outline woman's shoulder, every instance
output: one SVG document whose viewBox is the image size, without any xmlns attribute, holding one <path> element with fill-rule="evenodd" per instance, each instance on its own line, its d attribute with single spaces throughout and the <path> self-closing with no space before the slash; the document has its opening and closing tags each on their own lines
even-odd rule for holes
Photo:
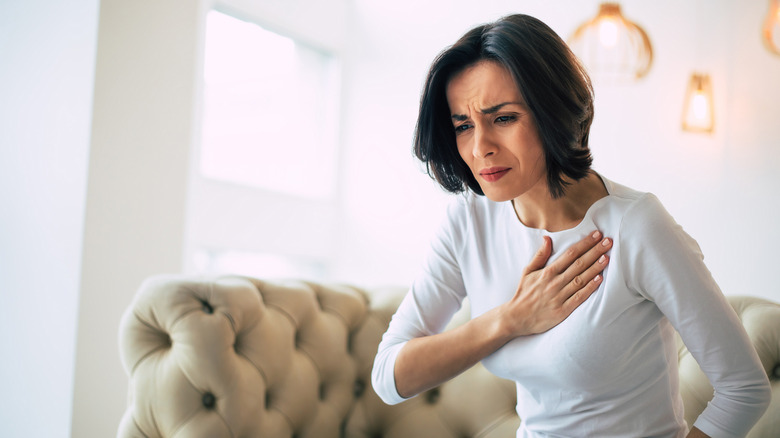
<svg viewBox="0 0 780 438">
<path fill-rule="evenodd" d="M 620 200 L 629 203 L 634 202 L 650 194 L 650 193 L 637 190 L 611 180 L 602 176 L 602 180 L 606 188 L 609 195 L 617 200 Z"/>
<path fill-rule="evenodd" d="M 469 192 L 455 195 L 449 203 L 445 221 L 439 232 L 448 235 L 448 239 L 456 245 L 489 239 L 498 232 L 507 228 L 507 216 L 512 217 L 507 212 L 507 208 L 511 209 L 511 204 L 504 202 L 494 202 L 484 196 Z"/>
<path fill-rule="evenodd" d="M 640 191 L 615 182 L 602 177 L 612 200 L 612 206 L 618 210 L 621 217 L 621 230 L 643 230 L 644 234 L 660 227 L 666 227 L 676 224 L 657 196 L 650 192 Z"/>
<path fill-rule="evenodd" d="M 602 180 L 606 186 L 610 199 L 615 203 L 621 204 L 625 209 L 627 213 L 629 210 L 649 208 L 652 209 L 663 208 L 658 198 L 652 192 L 641 191 L 624 185 L 608 179 L 602 176 Z"/>
</svg>

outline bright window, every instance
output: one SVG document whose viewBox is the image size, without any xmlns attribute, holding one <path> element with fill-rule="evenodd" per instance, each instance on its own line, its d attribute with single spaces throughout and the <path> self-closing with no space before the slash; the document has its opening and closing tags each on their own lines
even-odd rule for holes
<svg viewBox="0 0 780 438">
<path fill-rule="evenodd" d="M 325 199 L 332 197 L 335 189 L 336 144 L 338 129 L 338 66 L 333 56 L 286 37 L 264 29 L 256 24 L 243 21 L 216 11 L 209 11 L 207 18 L 204 75 L 204 104 L 200 171 L 206 177 L 306 198 Z"/>
</svg>

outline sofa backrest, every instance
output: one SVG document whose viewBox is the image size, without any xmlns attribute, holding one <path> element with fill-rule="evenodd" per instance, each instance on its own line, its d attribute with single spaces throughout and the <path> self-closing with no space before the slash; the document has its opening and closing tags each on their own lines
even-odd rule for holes
<svg viewBox="0 0 780 438">
<path fill-rule="evenodd" d="M 377 345 L 404 293 L 404 288 L 377 290 L 369 294 L 355 287 L 316 284 L 296 281 L 267 281 L 238 277 L 203 279 L 162 275 L 146 280 L 122 319 L 120 334 L 120 351 L 124 367 L 130 378 L 129 405 L 119 429 L 119 437 L 318 437 L 411 437 L 423 429 L 429 437 L 507 436 L 504 430 L 515 430 L 519 422 L 514 411 L 514 386 L 493 376 L 478 367 L 451 382 L 398 406 L 386 406 L 371 389 L 370 374 Z"/>
<path fill-rule="evenodd" d="M 257 437 L 280 438 L 377 437 L 513 437 L 520 421 L 515 412 L 516 394 L 514 383 L 493 376 L 479 364 L 451 381 L 399 405 L 386 406 L 372 390 L 370 375 L 377 346 L 406 289 L 392 288 L 365 291 L 351 286 L 318 284 L 301 281 L 266 281 L 243 277 L 198 278 L 183 276 L 156 276 L 144 282 L 120 323 L 120 354 L 129 379 L 128 408 L 119 427 L 118 437 Z M 681 378 L 695 383 L 682 389 L 696 394 L 683 393 L 688 415 L 694 419 L 701 403 L 701 378 L 687 361 L 685 348 L 681 344 Z M 452 326 L 468 318 L 466 308 L 453 318 Z"/>
</svg>

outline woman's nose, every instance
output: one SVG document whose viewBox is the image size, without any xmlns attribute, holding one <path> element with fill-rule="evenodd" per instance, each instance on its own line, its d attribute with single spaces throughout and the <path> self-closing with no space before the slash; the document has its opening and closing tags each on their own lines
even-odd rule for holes
<svg viewBox="0 0 780 438">
<path fill-rule="evenodd" d="M 489 132 L 487 130 L 476 128 L 475 130 L 473 154 L 475 158 L 484 158 L 488 156 L 493 155 L 496 151 L 497 146 Z"/>
</svg>

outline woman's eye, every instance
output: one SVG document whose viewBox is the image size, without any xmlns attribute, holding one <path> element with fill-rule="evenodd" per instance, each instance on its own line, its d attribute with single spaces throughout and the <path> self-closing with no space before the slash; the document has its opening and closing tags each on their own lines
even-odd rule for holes
<svg viewBox="0 0 780 438">
<path fill-rule="evenodd" d="M 515 118 L 514 116 L 508 115 L 504 115 L 506 116 L 501 116 L 497 117 L 495 121 L 498 123 L 508 123 L 514 120 Z"/>
<path fill-rule="evenodd" d="M 456 134 L 458 134 L 464 132 L 470 128 L 472 126 L 467 124 L 461 124 L 463 125 L 456 126 L 455 129 Z"/>
</svg>

